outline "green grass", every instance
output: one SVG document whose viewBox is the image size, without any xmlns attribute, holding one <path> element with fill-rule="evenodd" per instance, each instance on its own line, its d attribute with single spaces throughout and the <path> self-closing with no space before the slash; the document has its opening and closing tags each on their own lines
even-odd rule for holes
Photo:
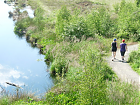
<svg viewBox="0 0 140 105">
<path fill-rule="evenodd" d="M 136 71 L 140 76 L 140 46 L 138 50 L 139 51 L 135 51 L 131 52 L 129 59 L 130 64 L 134 71 Z"/>
<path fill-rule="evenodd" d="M 103 3 L 108 5 L 110 9 L 111 7 L 112 11 L 114 9 L 114 5 L 122 2 L 124 0 L 91 0 L 89 1 L 96 2 Z M 134 0 L 125 0 L 126 2 L 130 2 L 134 3 L 136 1 Z"/>
</svg>

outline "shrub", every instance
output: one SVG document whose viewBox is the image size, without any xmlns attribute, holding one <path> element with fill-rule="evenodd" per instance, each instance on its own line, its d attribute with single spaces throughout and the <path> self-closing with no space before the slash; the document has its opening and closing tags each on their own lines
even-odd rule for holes
<svg viewBox="0 0 140 105">
<path fill-rule="evenodd" d="M 51 51 L 49 50 L 48 50 L 45 55 L 45 60 L 51 62 L 53 62 L 53 58 L 54 60 L 52 53 L 51 55 Z"/>
<path fill-rule="evenodd" d="M 120 8 L 120 4 L 118 3 L 114 5 L 113 6 L 116 14 L 117 14 Z"/>
<path fill-rule="evenodd" d="M 56 76 L 57 73 L 59 76 L 65 75 L 66 71 L 67 73 L 68 67 L 68 63 L 65 58 L 59 58 L 55 59 L 52 63 L 50 68 L 51 74 L 52 76 Z"/>
<path fill-rule="evenodd" d="M 135 51 L 131 52 L 130 56 L 129 57 L 129 61 L 133 69 L 139 74 L 140 74 L 140 49 L 137 51 Z"/>
<path fill-rule="evenodd" d="M 140 16 L 139 7 L 137 7 L 135 3 L 127 2 L 124 1 L 126 0 L 123 0 L 120 4 L 118 11 L 118 20 L 116 25 L 118 25 L 118 37 L 122 37 L 123 36 L 125 38 L 131 39 L 131 35 L 132 35 L 136 38 L 138 35 L 139 37 L 138 29 L 139 31 L 140 23 L 140 19 L 139 21 Z M 127 13 L 126 11 L 127 9 Z"/>
<path fill-rule="evenodd" d="M 64 26 L 64 32 L 62 33 L 63 37 L 69 37 L 71 41 L 74 37 L 75 37 L 81 40 L 83 36 L 87 37 L 91 36 L 91 34 L 89 30 L 88 29 L 87 24 L 84 18 L 80 17 L 79 19 L 71 22 L 70 25 L 68 25 Z"/>
<path fill-rule="evenodd" d="M 44 28 L 46 23 L 44 17 L 43 18 L 44 11 L 41 7 L 37 7 L 37 9 L 36 9 L 34 14 L 35 16 L 34 20 L 33 18 L 34 23 L 37 27 L 37 31 L 43 31 Z"/>
<path fill-rule="evenodd" d="M 94 49 L 93 46 L 86 46 L 88 47 L 84 50 L 86 51 L 81 51 L 80 59 L 80 63 L 81 61 L 84 67 L 84 72 L 81 76 L 81 79 L 79 81 L 79 86 L 77 86 L 79 89 L 79 93 L 82 95 L 80 95 L 78 100 L 78 104 L 100 104 L 105 102 L 106 98 L 105 91 L 106 85 L 104 81 L 104 79 L 109 78 L 107 77 L 103 74 L 103 71 L 107 68 L 104 68 L 103 63 L 103 59 L 102 59 L 99 51 Z"/>
<path fill-rule="evenodd" d="M 126 39 L 129 39 L 129 33 L 123 30 L 120 30 L 118 34 L 117 33 L 117 38 L 119 38 L 124 39 L 122 38 Z"/>
<path fill-rule="evenodd" d="M 138 6 L 140 5 L 140 0 L 136 0 L 137 7 Z"/>
<path fill-rule="evenodd" d="M 2 97 L 4 98 L 0 99 L 0 105 L 8 105 L 10 103 L 8 97 Z"/>
<path fill-rule="evenodd" d="M 56 25 L 55 29 L 56 27 L 56 31 L 57 35 L 60 35 L 64 32 L 64 28 L 65 24 L 67 24 L 70 20 L 71 16 L 70 12 L 66 7 L 65 5 L 64 7 L 62 7 L 59 11 L 57 15 Z M 61 36 L 57 36 L 59 37 Z"/>
<path fill-rule="evenodd" d="M 86 18 L 88 18 L 87 22 L 88 20 L 88 28 L 92 30 L 91 31 L 95 32 L 94 33 L 94 34 L 98 34 L 105 37 L 111 37 L 113 35 L 114 31 L 113 26 L 114 28 L 114 24 L 110 17 L 109 11 L 104 7 L 102 7 L 97 10 L 98 11 L 93 10 L 92 13 L 93 14 L 91 14 Z"/>
<path fill-rule="evenodd" d="M 26 28 L 29 27 L 29 26 L 32 21 L 32 19 L 28 17 L 23 19 L 22 19 L 16 22 L 15 25 L 14 31 L 16 35 L 17 34 L 19 37 L 22 36 L 24 33 L 25 35 Z"/>
</svg>

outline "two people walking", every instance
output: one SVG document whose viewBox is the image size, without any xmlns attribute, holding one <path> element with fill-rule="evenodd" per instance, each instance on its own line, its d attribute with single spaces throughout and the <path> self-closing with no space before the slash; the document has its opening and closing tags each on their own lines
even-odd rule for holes
<svg viewBox="0 0 140 105">
<path fill-rule="evenodd" d="M 125 38 L 124 40 L 123 38 L 122 43 L 120 43 L 120 51 L 122 59 L 123 62 L 124 60 L 124 56 L 127 49 L 127 44 L 125 42 Z M 117 40 L 115 38 L 111 45 L 112 47 L 112 53 L 113 57 L 112 60 L 113 62 L 115 58 L 116 60 L 116 53 L 117 49 L 118 45 L 117 47 L 117 41 L 116 43 Z"/>
</svg>

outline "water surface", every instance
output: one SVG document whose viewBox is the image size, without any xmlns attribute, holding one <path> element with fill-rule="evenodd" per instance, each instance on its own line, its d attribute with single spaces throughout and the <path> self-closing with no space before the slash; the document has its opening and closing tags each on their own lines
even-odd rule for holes
<svg viewBox="0 0 140 105">
<path fill-rule="evenodd" d="M 11 92 L 15 90 L 15 87 L 8 85 L 4 82 L 7 82 L 14 83 L 29 91 L 35 92 L 37 94 L 41 94 L 45 92 L 50 88 L 53 86 L 53 81 L 51 77 L 50 76 L 49 72 L 47 72 L 47 66 L 44 61 L 44 55 L 40 55 L 39 53 L 39 49 L 37 48 L 32 48 L 30 44 L 26 42 L 25 38 L 23 37 L 22 39 L 15 35 L 13 31 L 14 29 L 14 23 L 12 19 L 8 18 L 9 14 L 7 12 L 12 10 L 12 7 L 6 4 L 5 5 L 3 0 L 0 0 L 0 90 L 1 92 L 3 87 L 6 91 L 10 91 Z M 37 60 L 40 59 L 39 61 Z"/>
</svg>

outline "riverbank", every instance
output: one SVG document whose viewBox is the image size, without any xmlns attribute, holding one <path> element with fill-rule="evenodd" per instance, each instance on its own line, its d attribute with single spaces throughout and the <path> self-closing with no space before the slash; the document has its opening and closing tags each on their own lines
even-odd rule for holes
<svg viewBox="0 0 140 105">
<path fill-rule="evenodd" d="M 140 76 L 140 44 L 138 50 L 139 51 L 134 51 L 130 54 L 129 61 L 131 66 L 135 72 L 137 72 Z"/>
<path fill-rule="evenodd" d="M 129 84 L 120 82 L 115 74 L 103 59 L 103 57 L 109 53 L 110 49 L 110 44 L 114 37 L 118 37 L 118 42 L 122 38 L 126 38 L 133 41 L 135 36 L 138 41 L 139 39 L 137 34 L 130 38 L 131 34 L 123 30 L 121 26 L 123 22 L 119 21 L 118 28 L 114 25 L 118 22 L 117 21 L 116 17 L 111 18 L 110 11 L 107 10 L 107 5 L 102 3 L 97 3 L 95 7 L 92 12 L 89 8 L 91 8 L 96 4 L 92 2 L 73 2 L 73 3 L 58 1 L 61 5 L 59 6 L 60 10 L 53 11 L 51 9 L 57 5 L 49 3 L 53 1 L 33 1 L 29 0 L 30 5 L 35 4 L 33 8 L 36 8 L 35 13 L 35 19 L 26 18 L 16 23 L 15 29 L 18 33 L 17 27 L 18 28 L 26 29 L 26 34 L 33 38 L 37 39 L 38 44 L 42 45 L 45 56 L 46 61 L 51 61 L 52 63 L 50 68 L 50 72 L 55 76 L 58 82 L 51 90 L 46 93 L 45 99 L 38 102 L 29 102 L 22 100 L 12 103 L 15 104 L 49 104 L 105 104 L 139 104 L 139 93 L 138 88 Z M 119 11 L 119 8 L 116 12 L 120 13 L 116 15 L 122 16 L 120 20 L 124 19 L 123 15 L 124 11 Z M 122 8 L 127 7 L 127 3 L 122 2 L 123 7 L 118 7 L 124 10 L 129 8 Z M 129 4 L 131 8 L 137 9 L 134 3 L 132 7 L 131 4 Z M 48 10 L 48 3 L 52 8 Z M 61 7 L 65 3 L 70 5 L 68 5 Z M 94 10 L 97 6 L 99 7 L 96 11 Z M 134 22 L 138 22 L 137 17 Z M 79 4 L 82 9 L 79 9 Z M 137 27 L 134 28 L 138 31 Z M 118 30 L 122 29 L 121 32 Z M 46 11 L 52 11 L 51 12 Z"/>
</svg>

